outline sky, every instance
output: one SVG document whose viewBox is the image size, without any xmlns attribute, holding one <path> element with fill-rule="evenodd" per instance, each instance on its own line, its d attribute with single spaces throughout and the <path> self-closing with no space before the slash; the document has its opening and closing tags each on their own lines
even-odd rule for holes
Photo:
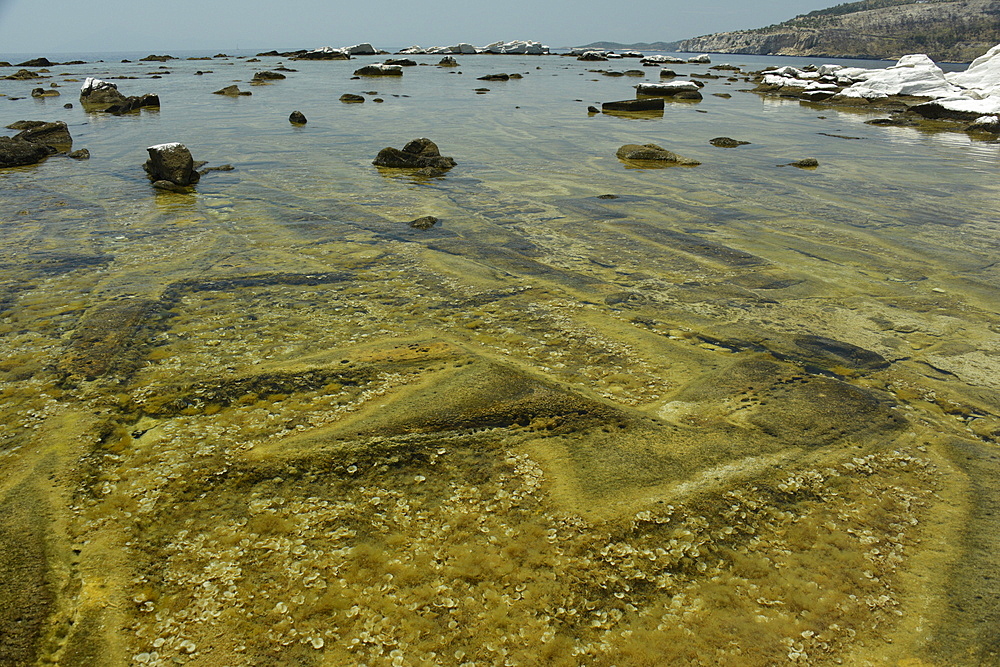
<svg viewBox="0 0 1000 667">
<path fill-rule="evenodd" d="M 225 51 L 238 49 L 285 50 L 370 43 L 385 49 L 417 44 L 426 47 L 467 42 L 480 46 L 499 40 L 535 40 L 554 48 L 604 41 L 627 43 L 677 40 L 720 31 L 760 27 L 784 21 L 795 15 L 837 4 L 838 0 L 767 0 L 751 3 L 744 0 L 629 0 L 618 4 L 608 0 L 507 0 L 501 3 L 478 0 L 451 1 L 375 0 L 368 2 L 333 0 L 297 0 L 287 3 L 259 0 L 104 0 L 95 3 L 76 0 L 0 0 L 0 54 L 59 54 L 134 51 L 154 53 L 187 50 Z"/>
</svg>

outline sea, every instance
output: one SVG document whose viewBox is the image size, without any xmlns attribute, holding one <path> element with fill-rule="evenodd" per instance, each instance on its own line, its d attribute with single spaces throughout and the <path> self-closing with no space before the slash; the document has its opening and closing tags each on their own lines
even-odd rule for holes
<svg viewBox="0 0 1000 667">
<path fill-rule="evenodd" d="M 0 80 L 0 127 L 22 120 L 64 121 L 86 161 L 55 154 L 38 165 L 0 170 L 0 397 L 0 664 L 259 665 L 1000 665 L 997 570 L 1000 409 L 1000 142 L 945 126 L 891 127 L 867 125 L 888 111 L 826 106 L 753 93 L 747 73 L 772 66 L 834 63 L 875 68 L 888 62 L 711 54 L 712 63 L 664 65 L 704 85 L 701 101 L 667 101 L 662 114 L 595 114 L 587 108 L 634 97 L 636 83 L 660 81 L 660 69 L 628 59 L 586 63 L 570 56 L 456 55 L 457 67 L 439 67 L 440 55 L 416 55 L 400 76 L 354 77 L 355 69 L 388 56 L 357 56 L 348 61 L 305 61 L 243 53 L 176 52 L 168 61 L 141 61 L 144 53 L 67 54 L 34 81 Z M 154 189 L 143 168 L 149 146 L 178 141 L 211 170 L 186 194 Z M 78 92 L 88 76 L 113 81 L 125 95 L 157 94 L 162 105 L 119 116 L 84 110 Z M 439 174 L 377 168 L 376 154 L 427 137 L 457 165 Z M 615 157 L 623 144 L 655 144 L 701 164 L 658 168 Z M 287 78 L 257 85 L 253 75 L 279 69 Z M 252 95 L 229 98 L 212 92 L 233 84 Z M 733 149 L 710 144 L 718 136 L 748 142 Z M 409 226 L 426 215 L 437 219 L 430 229 Z M 61 94 L 33 99 L 38 86 Z"/>
</svg>

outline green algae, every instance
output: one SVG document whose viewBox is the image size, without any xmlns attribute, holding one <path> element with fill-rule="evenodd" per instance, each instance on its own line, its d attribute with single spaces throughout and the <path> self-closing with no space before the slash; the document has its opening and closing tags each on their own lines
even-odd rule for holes
<svg viewBox="0 0 1000 667">
<path fill-rule="evenodd" d="M 910 144 L 902 155 L 874 140 L 847 158 L 823 157 L 825 181 L 772 168 L 773 156 L 749 152 L 681 173 L 620 169 L 605 148 L 635 139 L 619 118 L 577 119 L 551 107 L 561 131 L 484 107 L 433 126 L 454 134 L 457 155 L 489 149 L 491 161 L 465 161 L 444 179 L 387 178 L 341 156 L 366 149 L 371 119 L 342 116 L 291 150 L 260 130 L 264 159 L 163 114 L 155 122 L 187 132 L 241 166 L 230 175 L 204 178 L 197 195 L 150 195 L 141 179 L 128 179 L 125 150 L 96 131 L 89 136 L 117 165 L 91 177 L 54 162 L 32 173 L 4 174 L 0 364 L 0 507 L 4 507 L 0 568 L 3 662 L 60 664 L 553 665 L 991 664 L 996 661 L 994 496 L 1000 424 L 994 230 L 989 206 L 956 196 L 990 192 L 949 165 L 935 172 L 951 186 L 926 181 L 934 150 Z M 804 145 L 843 151 L 805 127 L 753 145 L 774 152 Z M 677 143 L 708 131 L 671 109 Z M 424 234 L 401 222 L 431 213 L 442 222 Z M 753 123 L 705 99 L 717 118 Z M 140 140 L 138 123 L 117 126 L 126 140 Z M 414 113 L 388 100 L 382 113 Z"/>
</svg>

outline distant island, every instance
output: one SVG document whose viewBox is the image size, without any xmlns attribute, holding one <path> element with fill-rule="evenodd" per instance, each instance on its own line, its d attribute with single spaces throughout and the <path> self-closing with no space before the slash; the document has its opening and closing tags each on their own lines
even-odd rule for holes
<svg viewBox="0 0 1000 667">
<path fill-rule="evenodd" d="M 884 59 L 896 59 L 905 54 L 924 53 L 936 61 L 969 62 L 1000 42 L 1000 0 L 861 0 L 807 13 L 778 24 L 760 28 L 712 34 L 679 41 L 629 45 L 600 42 L 590 44 L 593 48 L 663 50 L 668 51 Z"/>
</svg>

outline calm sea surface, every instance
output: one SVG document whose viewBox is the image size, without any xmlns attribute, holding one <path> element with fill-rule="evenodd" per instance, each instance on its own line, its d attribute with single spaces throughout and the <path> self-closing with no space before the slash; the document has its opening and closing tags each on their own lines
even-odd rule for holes
<svg viewBox="0 0 1000 667">
<path fill-rule="evenodd" d="M 0 542 L 0 664 L 397 665 L 545 665 L 1000 664 L 997 563 L 1000 402 L 1000 144 L 957 133 L 865 125 L 885 113 L 840 110 L 752 94 L 743 74 L 669 64 L 682 78 L 711 72 L 700 102 L 668 102 L 661 118 L 588 114 L 587 106 L 634 97 L 633 85 L 660 77 L 634 60 L 589 63 L 567 57 L 457 56 L 458 68 L 437 67 L 440 56 L 417 56 L 401 77 L 351 79 L 354 70 L 381 57 L 317 63 L 269 57 L 120 63 L 146 54 L 105 54 L 84 65 L 53 66 L 41 81 L 0 81 L 0 127 L 22 119 L 66 122 L 86 161 L 55 155 L 39 165 L 0 171 Z M 154 191 L 142 170 L 147 146 L 176 141 L 209 165 L 235 168 L 206 174 L 189 195 Z M 379 149 L 428 136 L 458 165 L 436 178 L 375 168 Z M 119 117 L 82 110 L 78 89 L 89 76 L 113 80 L 124 95 L 159 94 L 162 106 Z M 696 167 L 636 168 L 615 158 L 618 147 L 652 142 L 702 164 Z M 747 72 L 810 59 L 712 55 Z M 284 64 L 287 79 L 251 86 L 252 74 Z M 210 93 L 234 83 L 253 96 L 230 98 Z M 751 143 L 732 150 L 709 145 L 721 135 Z M 54 85 L 62 95 L 34 100 L 30 90 Z M 406 224 L 428 214 L 439 221 L 427 231 Z M 476 80 L 494 72 L 524 75 L 505 82 Z M 364 104 L 341 104 L 343 93 L 363 94 Z M 818 169 L 782 166 L 811 156 Z M 294 109 L 309 118 L 305 127 L 287 122 Z M 644 76 L 608 76 L 594 70 L 630 70 Z"/>
</svg>

